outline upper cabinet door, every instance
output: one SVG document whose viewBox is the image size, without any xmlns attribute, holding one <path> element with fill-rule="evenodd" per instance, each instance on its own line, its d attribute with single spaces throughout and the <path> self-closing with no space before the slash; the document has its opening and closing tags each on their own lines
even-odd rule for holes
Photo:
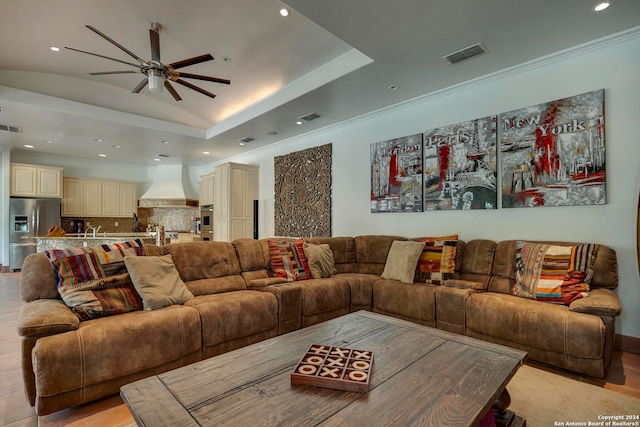
<svg viewBox="0 0 640 427">
<path fill-rule="evenodd" d="M 11 170 L 11 196 L 26 197 L 36 197 L 37 193 L 37 180 L 36 167 L 24 165 L 16 165 L 12 164 L 10 168 Z"/>
<path fill-rule="evenodd" d="M 62 168 L 29 165 L 12 163 L 10 166 L 11 183 L 10 190 L 10 196 L 23 197 L 62 198 Z"/>
</svg>

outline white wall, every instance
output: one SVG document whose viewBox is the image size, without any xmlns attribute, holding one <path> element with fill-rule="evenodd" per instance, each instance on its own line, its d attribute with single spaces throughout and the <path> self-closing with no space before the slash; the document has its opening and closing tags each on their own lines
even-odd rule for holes
<svg viewBox="0 0 640 427">
<path fill-rule="evenodd" d="M 274 235 L 273 207 L 274 191 L 274 157 L 303 149 L 328 143 L 333 143 L 332 188 L 332 235 L 389 234 L 407 236 L 439 235 L 456 233 L 464 240 L 483 238 L 499 241 L 509 239 L 544 239 L 602 243 L 617 250 L 619 266 L 619 295 L 623 303 L 623 311 L 618 320 L 617 333 L 640 338 L 640 283 L 636 253 L 636 221 L 640 173 L 640 37 L 636 32 L 634 36 L 605 41 L 538 61 L 365 117 L 227 160 L 260 165 L 260 236 L 265 237 Z M 511 110 L 595 90 L 605 87 L 607 178 L 607 204 L 602 206 L 524 208 L 480 211 L 444 211 L 417 213 L 370 214 L 370 171 L 369 148 L 371 143 L 421 132 L 437 127 Z"/>
</svg>

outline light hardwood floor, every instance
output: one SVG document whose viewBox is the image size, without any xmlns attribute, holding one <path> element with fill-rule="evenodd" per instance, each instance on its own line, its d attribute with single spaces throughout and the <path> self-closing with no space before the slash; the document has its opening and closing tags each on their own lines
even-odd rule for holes
<svg viewBox="0 0 640 427">
<path fill-rule="evenodd" d="M 134 421 L 120 397 L 116 395 L 91 403 L 72 408 L 38 418 L 26 400 L 23 389 L 20 362 L 20 339 L 16 332 L 18 314 L 23 304 L 19 296 L 19 273 L 2 273 L 0 277 L 0 425 L 10 427 L 27 426 L 32 427 L 41 426 L 45 427 L 52 426 L 98 427 L 102 426 L 119 427 L 136 425 Z M 640 354 L 616 351 L 612 366 L 604 380 L 599 380 L 554 369 L 533 363 L 528 363 L 532 366 L 574 379 L 640 398 Z"/>
</svg>

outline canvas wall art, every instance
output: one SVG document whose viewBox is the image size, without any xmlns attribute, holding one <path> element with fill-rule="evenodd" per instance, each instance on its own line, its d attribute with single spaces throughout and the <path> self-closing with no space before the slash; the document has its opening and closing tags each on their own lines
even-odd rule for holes
<svg viewBox="0 0 640 427">
<path fill-rule="evenodd" d="M 605 123 L 604 98 L 604 89 L 578 95 L 504 113 L 500 117 L 502 135 L 501 144 L 502 208 L 521 207 L 594 205 L 606 203 Z"/>
<path fill-rule="evenodd" d="M 371 212 L 421 212 L 423 208 L 422 185 L 422 133 L 409 136 L 375 143 L 370 145 L 371 175 Z"/>
<path fill-rule="evenodd" d="M 497 209 L 497 182 L 496 163 L 497 141 L 497 115 L 445 126 L 424 132 L 424 211 L 441 210 Z"/>
<path fill-rule="evenodd" d="M 301 237 L 331 237 L 331 198 L 332 144 L 326 144 L 274 158 L 274 223 L 276 236 Z"/>
</svg>

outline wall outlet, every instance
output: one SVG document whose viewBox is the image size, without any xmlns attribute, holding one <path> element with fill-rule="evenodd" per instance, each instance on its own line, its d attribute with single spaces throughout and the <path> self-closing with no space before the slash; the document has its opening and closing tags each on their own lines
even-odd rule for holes
<svg viewBox="0 0 640 427">
<path fill-rule="evenodd" d="M 115 221 L 114 223 L 114 227 L 115 225 L 116 227 L 119 225 L 118 221 Z"/>
</svg>

